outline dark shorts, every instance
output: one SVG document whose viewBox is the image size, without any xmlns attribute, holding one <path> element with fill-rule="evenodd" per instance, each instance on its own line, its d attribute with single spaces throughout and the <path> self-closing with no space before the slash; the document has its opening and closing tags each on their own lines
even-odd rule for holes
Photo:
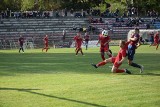
<svg viewBox="0 0 160 107">
<path fill-rule="evenodd" d="M 128 47 L 128 55 L 127 53 L 128 57 L 128 60 L 132 60 L 131 61 L 135 58 L 134 57 L 136 46 L 132 45 L 129 44 Z"/>
<path fill-rule="evenodd" d="M 20 44 L 20 48 L 23 48 L 23 44 Z"/>
</svg>

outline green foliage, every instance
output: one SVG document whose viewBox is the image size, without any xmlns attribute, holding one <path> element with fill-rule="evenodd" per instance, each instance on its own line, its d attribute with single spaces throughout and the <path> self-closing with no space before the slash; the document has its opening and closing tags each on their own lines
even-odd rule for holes
<svg viewBox="0 0 160 107">
<path fill-rule="evenodd" d="M 106 3 L 110 3 L 111 5 L 111 11 L 115 11 L 116 7 L 117 8 L 119 9 L 121 14 L 126 10 L 128 6 L 132 6 L 138 7 L 138 9 L 139 13 L 143 13 L 149 10 L 155 10 L 159 12 L 160 12 L 160 5 L 159 0 L 102 0 L 102 2 L 98 2 L 99 0 L 0 0 L 0 10 L 6 10 L 7 7 L 13 11 L 22 10 L 54 10 L 64 8 L 62 9 L 66 8 L 70 9 L 72 8 L 76 10 L 86 9 L 93 8 L 100 9 L 102 12 L 106 10 L 105 2 Z M 37 3 L 35 2 L 37 1 Z"/>
<path fill-rule="evenodd" d="M 34 8 L 34 0 L 22 0 L 22 6 L 21 10 L 33 10 Z"/>
<path fill-rule="evenodd" d="M 4 10 L 3 11 L 7 9 L 7 8 L 13 10 L 14 11 L 22 9 L 21 8 L 21 1 L 23 0 L 0 0 L 0 10 Z"/>
</svg>

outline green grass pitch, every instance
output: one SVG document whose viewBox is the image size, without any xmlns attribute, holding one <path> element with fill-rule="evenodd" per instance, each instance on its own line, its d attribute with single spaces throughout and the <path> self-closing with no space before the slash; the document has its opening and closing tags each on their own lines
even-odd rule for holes
<svg viewBox="0 0 160 107">
<path fill-rule="evenodd" d="M 160 49 L 156 51 L 154 47 L 150 47 L 147 45 L 145 45 L 136 50 L 135 61 L 136 63 L 144 65 L 144 73 L 142 74 L 139 73 L 139 69 L 134 68 L 127 65 L 127 60 L 122 64 L 121 68 L 126 68 L 132 71 L 133 75 L 123 74 L 113 74 L 108 66 L 110 66 L 113 64 L 108 64 L 100 68 L 96 69 L 91 66 L 91 63 L 97 63 L 101 60 L 99 52 L 99 48 L 90 48 L 87 51 L 83 49 L 85 56 L 80 56 L 82 55 L 75 56 L 74 49 L 70 48 L 50 49 L 48 53 L 42 52 L 41 53 L 41 49 L 37 49 L 31 50 L 32 49 L 25 50 L 25 53 L 18 53 L 18 49 L 16 50 L 0 50 L 0 107 L 159 107 L 160 105 Z M 119 50 L 119 46 L 110 46 L 115 56 Z"/>
</svg>

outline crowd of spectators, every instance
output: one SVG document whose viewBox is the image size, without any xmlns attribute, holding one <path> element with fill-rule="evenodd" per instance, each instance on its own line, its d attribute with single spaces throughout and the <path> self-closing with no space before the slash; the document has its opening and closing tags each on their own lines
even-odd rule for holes
<svg viewBox="0 0 160 107">
<path fill-rule="evenodd" d="M 147 12 L 147 16 L 150 17 L 158 17 L 159 16 L 158 12 L 157 12 L 154 10 L 150 10 Z"/>
</svg>

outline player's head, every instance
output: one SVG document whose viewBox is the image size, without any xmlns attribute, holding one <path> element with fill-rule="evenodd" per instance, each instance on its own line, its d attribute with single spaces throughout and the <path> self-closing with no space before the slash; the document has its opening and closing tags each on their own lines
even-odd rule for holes
<svg viewBox="0 0 160 107">
<path fill-rule="evenodd" d="M 77 36 L 79 36 L 80 38 L 81 34 L 80 31 L 79 33 L 78 31 Z"/>
<path fill-rule="evenodd" d="M 126 41 L 124 40 L 120 40 L 119 45 L 121 48 L 124 48 L 126 43 Z"/>
<path fill-rule="evenodd" d="M 85 36 L 88 35 L 88 32 L 85 32 Z"/>
<path fill-rule="evenodd" d="M 103 36 L 106 37 L 108 36 L 108 31 L 107 30 L 103 30 L 102 33 Z"/>
<path fill-rule="evenodd" d="M 139 34 L 139 28 L 135 28 L 135 34 Z"/>
<path fill-rule="evenodd" d="M 45 36 L 48 37 L 48 35 Z"/>
</svg>

